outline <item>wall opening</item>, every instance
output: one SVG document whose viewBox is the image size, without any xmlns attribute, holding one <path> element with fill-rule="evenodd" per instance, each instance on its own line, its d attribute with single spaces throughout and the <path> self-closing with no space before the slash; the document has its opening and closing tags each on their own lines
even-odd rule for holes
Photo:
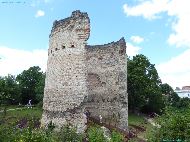
<svg viewBox="0 0 190 142">
<path fill-rule="evenodd" d="M 62 49 L 65 49 L 65 47 L 66 46 L 62 45 Z"/>
</svg>

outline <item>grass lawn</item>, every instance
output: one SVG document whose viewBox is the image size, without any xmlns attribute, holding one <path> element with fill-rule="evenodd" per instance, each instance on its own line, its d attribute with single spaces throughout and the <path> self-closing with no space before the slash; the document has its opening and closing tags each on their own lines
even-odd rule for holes
<svg viewBox="0 0 190 142">
<path fill-rule="evenodd" d="M 21 119 L 25 118 L 28 119 L 34 118 L 41 119 L 42 113 L 42 109 L 40 108 L 35 107 L 31 108 L 23 107 L 21 107 L 18 109 L 7 111 L 5 117 L 3 112 L 0 112 L 0 124 L 7 125 L 14 123 L 20 120 Z M 12 109 L 17 107 L 9 107 L 9 109 Z"/>
<path fill-rule="evenodd" d="M 7 112 L 7 116 L 11 116 L 19 118 L 26 117 L 27 118 L 36 117 L 41 118 L 42 114 L 42 109 L 36 107 L 32 108 L 29 108 L 25 107 L 17 110 L 9 111 Z"/>
<path fill-rule="evenodd" d="M 18 108 L 18 105 L 11 105 L 7 106 L 7 109 L 13 109 Z M 1 106 L 0 104 L 0 111 L 4 110 L 4 106 Z"/>
</svg>

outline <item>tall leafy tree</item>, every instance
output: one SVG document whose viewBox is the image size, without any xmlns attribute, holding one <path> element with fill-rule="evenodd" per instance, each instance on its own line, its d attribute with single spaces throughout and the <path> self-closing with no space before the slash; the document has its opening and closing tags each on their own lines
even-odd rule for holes
<svg viewBox="0 0 190 142">
<path fill-rule="evenodd" d="M 162 95 L 160 87 L 161 82 L 154 64 L 151 64 L 149 60 L 146 56 L 145 56 L 141 54 L 134 56 L 132 59 L 128 58 L 128 65 L 127 69 L 128 73 L 128 95 L 129 109 L 134 110 L 142 110 L 149 111 L 160 112 L 161 110 L 164 106 Z"/>
<path fill-rule="evenodd" d="M 4 105 L 4 116 L 6 116 L 7 108 L 8 105 L 13 104 L 17 104 L 19 101 L 20 95 L 20 91 L 18 85 L 14 76 L 10 75 L 4 77 L 0 77 L 0 105 Z"/>
<path fill-rule="evenodd" d="M 162 93 L 165 97 L 165 101 L 167 106 L 169 105 L 174 106 L 178 106 L 180 99 L 180 97 L 176 94 L 178 93 L 175 93 L 173 89 L 169 84 L 165 83 L 163 84 L 161 84 L 161 89 Z"/>
<path fill-rule="evenodd" d="M 3 77 L 0 77 L 0 104 L 3 104 L 5 102 L 3 101 L 9 98 L 10 97 L 5 94 L 5 88 L 4 90 L 5 86 L 5 81 Z"/>
<path fill-rule="evenodd" d="M 45 73 L 42 73 L 41 77 L 35 88 L 35 90 L 37 102 L 41 102 L 43 99 L 44 94 L 45 80 Z"/>
<path fill-rule="evenodd" d="M 3 104 L 18 104 L 20 96 L 20 91 L 17 81 L 16 83 L 16 79 L 15 76 L 11 75 L 7 75 L 9 76 L 1 77 L 0 78 L 0 98 L 1 102 L 0 103 Z"/>
<path fill-rule="evenodd" d="M 29 100 L 31 99 L 33 103 L 37 103 L 41 100 L 37 99 L 39 98 L 39 95 L 43 95 L 44 84 L 45 80 L 45 74 L 42 72 L 40 67 L 38 66 L 32 66 L 34 67 L 30 67 L 28 70 L 24 70 L 21 74 L 18 75 L 16 79 L 19 83 L 19 85 L 21 89 L 21 95 L 22 103 L 26 104 L 28 101 Z M 41 98 L 43 98 L 42 96 Z"/>
</svg>

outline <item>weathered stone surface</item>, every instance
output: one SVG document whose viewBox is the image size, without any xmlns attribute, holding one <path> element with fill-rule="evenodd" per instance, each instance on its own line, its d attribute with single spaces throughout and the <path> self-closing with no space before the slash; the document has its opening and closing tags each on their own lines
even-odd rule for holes
<svg viewBox="0 0 190 142">
<path fill-rule="evenodd" d="M 79 11 L 74 11 L 70 17 L 59 21 L 55 21 L 52 28 L 49 41 L 48 58 L 46 77 L 43 102 L 43 106 L 42 125 L 46 126 L 51 121 L 58 126 L 58 128 L 67 123 L 77 127 L 78 132 L 83 132 L 85 129 L 86 118 L 83 113 L 88 110 L 92 116 L 97 117 L 101 115 L 105 121 L 114 115 L 114 119 L 118 122 L 118 128 L 127 129 L 128 122 L 127 77 L 126 44 L 124 38 L 120 39 L 118 42 L 113 42 L 108 44 L 92 46 L 86 45 L 86 41 L 88 40 L 90 33 L 90 20 L 87 13 L 82 13 Z"/>
<path fill-rule="evenodd" d="M 128 124 L 128 111 L 127 106 L 128 108 L 127 91 L 127 78 L 126 49 L 126 45 L 124 37 L 117 42 L 113 42 L 105 45 L 86 46 L 87 53 L 86 57 L 87 63 L 87 85 L 88 93 L 87 97 L 89 97 L 88 101 L 85 106 L 85 109 L 89 110 L 92 116 L 96 117 L 100 115 L 102 116 L 105 122 L 114 121 L 118 123 L 118 127 L 122 129 L 126 129 Z"/>
</svg>

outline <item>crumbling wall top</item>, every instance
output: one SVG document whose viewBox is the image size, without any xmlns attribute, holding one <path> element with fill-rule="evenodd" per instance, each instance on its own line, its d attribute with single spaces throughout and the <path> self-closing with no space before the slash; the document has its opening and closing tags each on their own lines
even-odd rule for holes
<svg viewBox="0 0 190 142">
<path fill-rule="evenodd" d="M 54 21 L 50 36 L 50 37 L 55 33 L 61 29 L 69 29 L 71 31 L 75 30 L 76 32 L 80 32 L 80 33 L 82 36 L 81 31 L 85 32 L 85 36 L 86 35 L 88 34 L 87 39 L 89 38 L 90 28 L 90 20 L 87 13 L 86 12 L 82 12 L 79 10 L 75 10 L 77 11 L 73 11 L 70 17 L 60 20 L 57 21 L 57 20 Z"/>
<path fill-rule="evenodd" d="M 126 43 L 124 37 L 122 37 L 119 41 L 113 42 L 107 44 L 101 45 L 86 45 L 85 48 L 88 49 L 86 50 L 90 52 L 96 50 L 107 50 L 111 48 L 118 48 L 118 47 L 123 50 L 123 53 L 126 54 Z"/>
</svg>

